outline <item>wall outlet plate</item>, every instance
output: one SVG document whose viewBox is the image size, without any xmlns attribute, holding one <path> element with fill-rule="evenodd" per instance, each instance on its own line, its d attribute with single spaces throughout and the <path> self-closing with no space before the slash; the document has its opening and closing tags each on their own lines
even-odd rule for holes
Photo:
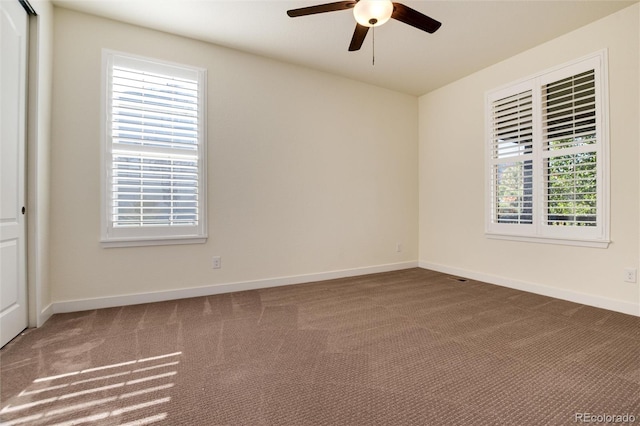
<svg viewBox="0 0 640 426">
<path fill-rule="evenodd" d="M 627 282 L 632 283 L 636 283 L 637 281 L 637 269 L 635 268 L 625 268 L 624 273 L 624 281 Z"/>
<path fill-rule="evenodd" d="M 212 265 L 213 269 L 220 269 L 221 267 L 221 257 L 219 256 L 214 256 L 212 259 Z"/>
</svg>

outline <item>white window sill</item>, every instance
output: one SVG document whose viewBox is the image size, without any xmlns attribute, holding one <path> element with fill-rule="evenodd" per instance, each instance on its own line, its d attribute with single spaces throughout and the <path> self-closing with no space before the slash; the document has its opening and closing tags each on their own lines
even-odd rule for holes
<svg viewBox="0 0 640 426">
<path fill-rule="evenodd" d="M 490 239 L 506 240 L 524 242 L 561 245 L 587 247 L 594 248 L 607 249 L 611 241 L 609 240 L 589 240 L 583 239 L 579 240 L 575 239 L 567 239 L 546 237 L 532 236 L 511 235 L 505 234 L 485 233 L 486 237 Z"/>
<path fill-rule="evenodd" d="M 199 236 L 197 237 L 160 238 L 148 239 L 120 239 L 102 240 L 100 243 L 103 248 L 136 247 L 147 246 L 176 245 L 195 244 L 202 244 L 207 242 L 207 236 Z"/>
</svg>

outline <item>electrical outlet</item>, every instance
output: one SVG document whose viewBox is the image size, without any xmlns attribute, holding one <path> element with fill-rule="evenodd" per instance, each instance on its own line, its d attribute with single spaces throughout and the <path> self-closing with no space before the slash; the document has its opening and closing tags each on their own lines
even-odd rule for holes
<svg viewBox="0 0 640 426">
<path fill-rule="evenodd" d="M 401 243 L 397 243 L 396 246 L 396 252 L 400 253 L 401 251 L 402 253 L 403 248 Z"/>
<path fill-rule="evenodd" d="M 221 257 L 219 256 L 214 256 L 212 259 L 212 265 L 213 269 L 220 269 L 221 267 Z"/>
<path fill-rule="evenodd" d="M 624 281 L 627 282 L 632 283 L 636 283 L 637 281 L 637 269 L 635 268 L 625 268 L 624 273 Z"/>
</svg>

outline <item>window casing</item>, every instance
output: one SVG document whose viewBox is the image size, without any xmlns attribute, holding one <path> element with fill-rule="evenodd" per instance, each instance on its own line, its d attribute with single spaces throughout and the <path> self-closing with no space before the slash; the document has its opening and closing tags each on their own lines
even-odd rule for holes
<svg viewBox="0 0 640 426">
<path fill-rule="evenodd" d="M 609 235 L 608 156 L 608 124 L 606 52 L 602 51 L 587 57 L 490 92 L 486 95 L 487 145 L 486 233 L 488 237 L 598 247 L 607 247 Z"/>
<path fill-rule="evenodd" d="M 104 102 L 103 127 L 102 242 L 104 246 L 124 246 L 199 243 L 206 241 L 206 114 L 205 110 L 206 70 L 104 50 L 103 55 L 103 88 Z"/>
</svg>

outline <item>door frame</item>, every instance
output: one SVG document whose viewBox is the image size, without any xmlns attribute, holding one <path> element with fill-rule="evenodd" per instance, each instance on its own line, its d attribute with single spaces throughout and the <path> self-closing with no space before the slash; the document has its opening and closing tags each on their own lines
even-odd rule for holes
<svg viewBox="0 0 640 426">
<path fill-rule="evenodd" d="M 26 195 L 27 215 L 27 237 L 26 241 L 27 259 L 27 298 L 29 327 L 41 327 L 53 314 L 50 300 L 49 279 L 49 204 L 50 184 L 49 179 L 50 161 L 51 115 L 51 102 L 53 63 L 53 6 L 49 0 L 19 0 L 29 15 L 28 77 L 27 82 L 27 163 L 26 167 L 27 179 Z"/>
</svg>

